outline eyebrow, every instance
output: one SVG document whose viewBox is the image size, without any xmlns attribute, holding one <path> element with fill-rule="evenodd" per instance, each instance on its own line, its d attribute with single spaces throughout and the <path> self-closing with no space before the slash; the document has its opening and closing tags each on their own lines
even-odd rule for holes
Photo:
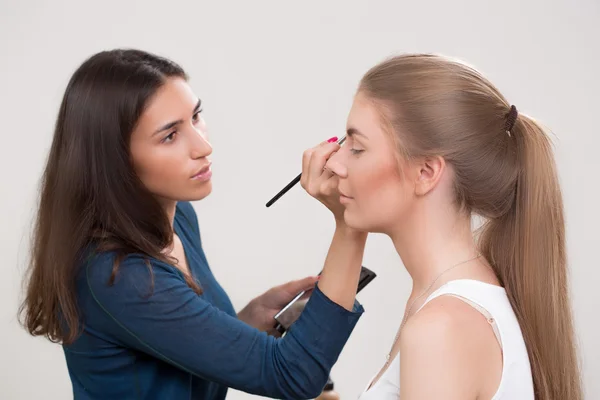
<svg viewBox="0 0 600 400">
<path fill-rule="evenodd" d="M 179 124 L 180 124 L 184 121 L 180 119 L 180 120 L 173 121 L 168 123 L 164 125 L 153 133 L 152 135 L 155 135 L 161 132 L 171 129 Z M 201 104 L 202 104 L 201 99 L 198 99 L 198 101 L 194 109 L 192 114 L 196 114 L 199 110 L 200 112 Z"/>
<path fill-rule="evenodd" d="M 353 127 L 347 129 L 347 135 L 348 137 L 357 136 L 361 136 L 368 140 L 368 137 L 364 134 L 355 128 L 351 128 Z"/>
</svg>

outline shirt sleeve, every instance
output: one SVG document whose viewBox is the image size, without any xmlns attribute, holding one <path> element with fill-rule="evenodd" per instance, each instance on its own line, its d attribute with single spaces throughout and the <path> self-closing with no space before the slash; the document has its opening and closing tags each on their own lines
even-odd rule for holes
<svg viewBox="0 0 600 400">
<path fill-rule="evenodd" d="M 85 284 L 92 298 L 93 310 L 85 310 L 88 318 L 95 312 L 102 314 L 102 329 L 124 345 L 151 355 L 202 378 L 253 394 L 279 398 L 305 398 L 316 397 L 325 385 L 328 375 L 363 311 L 358 302 L 352 311 L 346 310 L 329 299 L 316 287 L 300 317 L 283 338 L 277 339 L 248 325 L 215 307 L 188 287 L 178 270 L 158 261 L 147 261 L 140 256 L 130 255 L 122 261 L 114 285 L 107 284 L 112 268 L 112 262 L 93 263 L 93 268 L 88 264 L 85 273 Z"/>
</svg>

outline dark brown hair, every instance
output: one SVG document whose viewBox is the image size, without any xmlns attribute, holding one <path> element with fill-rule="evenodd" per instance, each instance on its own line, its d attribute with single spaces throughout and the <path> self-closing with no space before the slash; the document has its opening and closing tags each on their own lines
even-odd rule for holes
<svg viewBox="0 0 600 400">
<path fill-rule="evenodd" d="M 486 218 L 479 240 L 480 248 L 506 290 L 521 327 L 531 363 L 536 399 L 544 400 L 583 399 L 568 290 L 563 203 L 550 139 L 541 126 L 533 119 L 512 109 L 511 105 L 494 86 L 477 71 L 461 62 L 436 55 L 413 54 L 394 57 L 372 68 L 362 79 L 359 90 L 376 104 L 397 145 L 402 157 L 442 156 L 454 169 L 456 202 L 459 208 Z"/>
<path fill-rule="evenodd" d="M 138 50 L 111 50 L 93 55 L 76 70 L 67 86 L 59 111 L 51 147 L 42 180 L 38 211 L 33 236 L 29 270 L 26 279 L 27 287 L 26 296 L 20 310 L 24 326 L 33 335 L 43 335 L 52 341 L 70 343 L 77 337 L 81 329 L 76 296 L 76 276 L 86 256 L 85 250 L 92 246 L 99 251 L 116 251 L 116 256 L 111 282 L 115 278 L 120 261 L 126 254 L 137 253 L 165 261 L 172 260 L 162 251 L 172 243 L 173 233 L 166 213 L 156 199 L 143 185 L 134 172 L 129 150 L 130 136 L 149 101 L 169 77 L 188 78 L 182 68 L 170 60 Z M 199 293 L 200 289 L 196 282 L 186 276 L 187 283 Z"/>
</svg>

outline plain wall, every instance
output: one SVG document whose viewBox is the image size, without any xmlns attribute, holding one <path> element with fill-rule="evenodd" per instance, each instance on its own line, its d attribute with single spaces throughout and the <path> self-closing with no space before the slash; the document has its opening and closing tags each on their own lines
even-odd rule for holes
<svg viewBox="0 0 600 400">
<path fill-rule="evenodd" d="M 0 114 L 1 118 L 0 173 L 2 186 L 0 200 L 0 248 L 3 256 L 0 286 L 0 399 L 70 399 L 71 386 L 60 346 L 26 334 L 16 319 L 39 181 L 50 144 L 58 106 L 70 75 L 91 53 L 117 47 L 135 47 L 168 56 L 184 66 L 198 95 L 202 98 L 214 152 L 214 192 L 196 205 L 208 260 L 238 310 L 254 296 L 279 283 L 319 272 L 332 234 L 333 219 L 327 210 L 297 187 L 268 210 L 264 203 L 300 171 L 302 151 L 334 135 L 341 136 L 356 86 L 364 71 L 389 55 L 405 52 L 437 52 L 463 59 L 483 71 L 520 110 L 541 120 L 556 134 L 556 154 L 565 201 L 573 305 L 588 399 L 600 398 L 600 346 L 598 342 L 599 274 L 597 259 L 600 193 L 600 135 L 595 118 L 600 108 L 600 6 L 597 0 L 403 1 L 236 1 L 14 1 L 0 0 Z M 364 264 L 380 275 L 358 296 L 366 311 L 331 374 L 343 399 L 355 399 L 382 365 L 402 316 L 411 283 L 388 237 L 374 235 L 368 241 Z M 229 399 L 243 399 L 251 396 L 231 390 Z"/>
</svg>

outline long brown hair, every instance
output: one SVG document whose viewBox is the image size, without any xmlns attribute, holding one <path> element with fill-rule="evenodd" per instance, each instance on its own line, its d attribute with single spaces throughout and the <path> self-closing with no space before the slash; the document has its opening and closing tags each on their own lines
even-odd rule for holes
<svg viewBox="0 0 600 400">
<path fill-rule="evenodd" d="M 549 400 L 580 400 L 582 393 L 568 290 L 563 205 L 550 138 L 536 121 L 522 113 L 510 113 L 511 105 L 494 86 L 475 69 L 455 60 L 436 55 L 412 54 L 393 57 L 370 69 L 362 79 L 359 90 L 370 98 L 385 117 L 383 122 L 390 127 L 401 154 L 407 157 L 441 155 L 454 168 L 456 201 L 459 208 L 486 218 L 478 241 L 483 254 L 491 264 L 498 278 L 506 290 L 521 327 L 531 363 L 536 399 Z M 515 116 L 514 125 L 506 122 Z"/>
<path fill-rule="evenodd" d="M 32 335 L 44 335 L 53 342 L 71 343 L 82 329 L 77 304 L 75 279 L 91 247 L 99 251 L 115 251 L 116 255 L 111 282 L 118 271 L 119 260 L 129 253 L 140 253 L 160 260 L 173 261 L 162 252 L 172 243 L 173 232 L 165 211 L 154 196 L 147 191 L 135 173 L 130 158 L 129 144 L 132 131 L 150 99 L 169 77 L 188 78 L 182 68 L 170 60 L 138 50 L 112 50 L 93 55 L 76 70 L 68 84 L 59 111 L 51 147 L 42 180 L 38 214 L 33 234 L 29 269 L 26 277 L 27 293 L 20 309 L 23 324 Z M 194 280 L 186 276 L 187 283 L 199 293 L 200 288 Z"/>
</svg>

